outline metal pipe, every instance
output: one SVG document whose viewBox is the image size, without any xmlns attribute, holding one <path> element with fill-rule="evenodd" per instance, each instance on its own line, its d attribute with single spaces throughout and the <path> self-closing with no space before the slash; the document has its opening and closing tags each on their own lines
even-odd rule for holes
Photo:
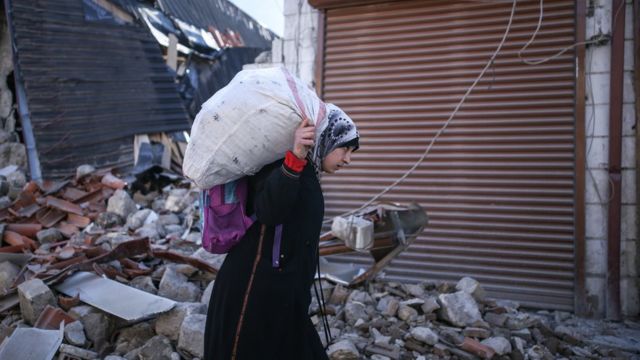
<svg viewBox="0 0 640 360">
<path fill-rule="evenodd" d="M 585 44 L 576 47 L 576 60 L 577 72 L 575 96 L 576 101 L 575 114 L 575 197 L 575 211 L 574 215 L 575 227 L 575 236 L 574 255 L 575 259 L 574 300 L 574 310 L 577 315 L 586 316 L 586 290 L 585 257 L 585 177 L 586 160 L 585 149 L 586 138 L 585 133 L 585 53 Z M 576 1 L 576 43 L 584 43 L 586 35 L 586 1 Z"/>
<path fill-rule="evenodd" d="M 40 164 L 31 122 L 29 110 L 18 60 L 17 48 L 15 44 L 15 33 L 11 17 L 12 8 L 11 5 L 11 0 L 5 0 L 4 2 L 7 21 L 7 25 L 11 39 L 12 45 L 12 51 L 14 67 L 14 77 L 18 103 L 18 108 L 21 120 L 23 136 L 27 152 L 27 157 L 31 179 L 37 182 L 41 182 L 42 178 Z"/>
<path fill-rule="evenodd" d="M 611 185 L 610 189 L 611 199 L 608 209 L 607 283 L 606 304 L 606 318 L 613 320 L 621 320 L 620 285 L 621 227 L 621 166 L 622 132 L 623 79 L 624 73 L 624 41 L 625 19 L 625 0 L 614 0 L 612 11 L 612 40 L 610 73 L 611 77 L 610 86 L 609 159 L 609 178 Z"/>
</svg>

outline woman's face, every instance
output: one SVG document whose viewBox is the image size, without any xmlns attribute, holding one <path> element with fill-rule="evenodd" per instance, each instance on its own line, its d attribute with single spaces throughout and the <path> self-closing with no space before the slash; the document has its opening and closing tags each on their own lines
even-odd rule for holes
<svg viewBox="0 0 640 360">
<path fill-rule="evenodd" d="M 351 160 L 351 155 L 353 151 L 353 147 L 341 147 L 335 149 L 325 157 L 322 161 L 322 166 L 323 170 L 327 173 L 334 173 L 344 166 L 348 165 Z"/>
</svg>

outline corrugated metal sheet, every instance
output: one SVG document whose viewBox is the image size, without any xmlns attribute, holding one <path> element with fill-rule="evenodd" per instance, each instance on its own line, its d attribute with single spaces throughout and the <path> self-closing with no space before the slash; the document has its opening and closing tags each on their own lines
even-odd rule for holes
<svg viewBox="0 0 640 360">
<path fill-rule="evenodd" d="M 270 49 L 272 40 L 276 37 L 274 33 L 261 25 L 229 1 L 225 0 L 156 0 L 162 10 L 172 16 L 203 29 L 208 30 L 212 27 L 225 34 L 229 30 L 239 34 L 245 47 L 252 47 L 266 49 Z"/>
<path fill-rule="evenodd" d="M 409 178 L 386 196 L 386 200 L 405 202 L 418 201 L 429 211 L 430 223 L 423 235 L 385 271 L 390 279 L 408 281 L 437 280 L 456 281 L 463 276 L 473 276 L 494 296 L 518 301 L 526 306 L 572 310 L 574 303 L 574 191 L 575 71 L 573 50 L 540 66 L 525 66 L 516 53 L 530 38 L 538 23 L 539 5 L 537 1 L 519 1 L 511 32 L 493 67 L 472 93 L 455 118 L 433 147 L 430 155 Z M 511 9 L 510 2 L 419 1 L 415 0 L 327 10 L 323 78 L 324 99 L 344 108 L 356 121 L 362 136 L 361 150 L 354 155 L 352 165 L 335 176 L 326 176 L 323 180 L 328 215 L 332 216 L 359 206 L 390 184 L 414 164 L 494 52 L 504 33 Z M 544 2 L 544 21 L 540 32 L 527 52 L 527 57 L 534 59 L 550 56 L 575 41 L 575 3 L 570 0 Z M 360 256 L 344 256 L 343 261 L 363 262 Z"/>
<path fill-rule="evenodd" d="M 82 0 L 23 0 L 8 2 L 18 64 L 24 84 L 38 152 L 44 177 L 58 177 L 73 174 L 78 165 L 88 163 L 97 166 L 131 165 L 133 158 L 133 135 L 140 133 L 164 132 L 188 130 L 189 122 L 172 77 L 165 66 L 159 47 L 144 28 L 134 25 L 119 25 L 114 22 L 86 20 Z"/>
</svg>

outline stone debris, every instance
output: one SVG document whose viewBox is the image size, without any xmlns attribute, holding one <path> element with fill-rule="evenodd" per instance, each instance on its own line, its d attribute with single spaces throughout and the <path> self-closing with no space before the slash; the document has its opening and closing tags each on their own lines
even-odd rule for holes
<svg viewBox="0 0 640 360">
<path fill-rule="evenodd" d="M 600 329 L 606 322 L 579 318 L 567 313 L 543 311 L 525 311 L 515 302 L 488 299 L 480 283 L 468 277 L 462 279 L 456 284 L 429 283 L 415 284 L 400 284 L 379 279 L 371 282 L 364 288 L 349 289 L 337 284 L 328 298 L 327 315 L 332 337 L 328 352 L 330 359 L 501 359 L 578 359 L 607 357 L 612 358 L 631 359 L 640 358 L 640 350 L 634 337 L 640 336 L 640 324 L 629 322 L 625 324 L 608 324 L 624 337 L 616 337 L 618 342 L 603 340 L 589 340 L 581 333 L 586 327 L 582 324 L 590 324 Z M 324 331 L 322 321 L 313 322 L 324 343 Z M 319 306 L 311 306 L 312 319 L 320 319 Z M 589 339 L 597 339 L 595 329 L 589 335 Z M 608 347 L 604 343 L 616 344 Z"/>
<path fill-rule="evenodd" d="M 84 346 L 87 340 L 84 331 L 84 327 L 80 321 L 75 321 L 71 323 L 66 325 L 65 324 L 64 333 L 64 337 L 67 342 L 72 345 L 81 347 Z"/>
<path fill-rule="evenodd" d="M 6 291 L 11 287 L 13 283 L 15 278 L 16 278 L 20 271 L 19 267 L 13 263 L 9 261 L 4 261 L 0 263 L 0 295 Z"/>
<path fill-rule="evenodd" d="M 25 321 L 30 324 L 34 324 L 47 305 L 57 306 L 57 302 L 53 293 L 45 283 L 41 279 L 34 278 L 23 283 L 18 286 L 18 294 L 21 313 Z"/>
<path fill-rule="evenodd" d="M 159 316 L 156 320 L 155 327 L 156 334 L 167 336 L 170 340 L 177 341 L 180 335 L 177 329 L 181 329 L 184 319 L 188 316 L 194 314 L 206 315 L 206 305 L 201 303 L 178 303 L 172 310 Z"/>
<path fill-rule="evenodd" d="M 206 320 L 206 315 L 202 314 L 189 314 L 184 319 L 180 328 L 178 343 L 178 348 L 183 351 L 196 357 L 202 358 L 204 354 L 204 335 Z"/>
<path fill-rule="evenodd" d="M 198 286 L 188 281 L 188 277 L 185 275 L 180 273 L 173 267 L 168 267 L 165 271 L 159 285 L 158 295 L 177 301 L 184 302 L 194 302 L 200 300 L 202 292 Z"/>
<path fill-rule="evenodd" d="M 18 329 L 31 328 L 45 308 L 52 307 L 78 321 L 65 322 L 62 342 L 57 355 L 59 359 L 202 359 L 207 308 L 214 288 L 216 274 L 226 256 L 207 253 L 201 246 L 197 197 L 198 193 L 182 180 L 160 187 L 147 184 L 130 186 L 109 171 L 83 166 L 78 169 L 76 178 L 63 182 L 45 182 L 40 185 L 29 182 L 17 166 L 3 171 L 16 172 L 0 179 L 1 252 L 34 255 L 21 264 L 4 258 L 0 262 L 0 299 L 8 303 L 1 308 L 4 316 L 0 322 L 0 344 Z M 465 276 L 457 283 L 434 283 L 403 284 L 378 278 L 353 289 L 322 280 L 320 284 L 324 294 L 331 341 L 326 351 L 330 359 L 404 360 L 409 359 L 532 359 L 640 358 L 640 345 L 632 339 L 640 338 L 640 325 L 634 322 L 614 323 L 582 319 L 561 311 L 526 311 L 515 301 L 489 298 L 478 281 Z M 178 302 L 172 309 L 134 322 L 82 302 L 81 298 L 57 291 L 57 284 L 80 271 L 92 272 L 102 278 Z M 325 339 L 319 305 L 313 293 L 309 313 L 323 343 Z M 123 298 L 122 304 L 135 300 Z"/>
<path fill-rule="evenodd" d="M 39 231 L 36 235 L 37 239 L 40 244 L 51 243 L 55 243 L 62 240 L 63 239 L 63 235 L 58 229 L 54 228 L 49 228 L 51 229 L 47 229 Z"/>
<path fill-rule="evenodd" d="M 117 190 L 114 195 L 110 197 L 108 201 L 107 212 L 114 213 L 118 215 L 123 219 L 127 219 L 129 215 L 137 210 L 136 205 L 127 192 L 123 190 Z"/>
<path fill-rule="evenodd" d="M 329 347 L 327 352 L 331 360 L 356 360 L 360 358 L 359 351 L 353 343 L 348 340 L 342 340 L 330 346 Z"/>
</svg>

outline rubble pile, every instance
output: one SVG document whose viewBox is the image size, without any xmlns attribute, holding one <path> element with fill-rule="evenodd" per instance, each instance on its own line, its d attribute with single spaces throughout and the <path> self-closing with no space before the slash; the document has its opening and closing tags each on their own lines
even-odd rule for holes
<svg viewBox="0 0 640 360">
<path fill-rule="evenodd" d="M 2 241 L 0 248 L 0 342 L 0 358 L 10 358 L 23 353 L 25 346 L 35 347 L 34 352 L 45 359 L 56 353 L 59 359 L 189 359 L 202 357 L 203 333 L 207 307 L 216 273 L 225 257 L 207 253 L 201 246 L 201 236 L 194 224 L 198 220 L 197 191 L 189 189 L 189 183 L 179 181 L 158 190 L 147 191 L 155 187 L 139 183 L 128 187 L 139 189 L 132 195 L 126 191 L 128 183 L 106 170 L 98 171 L 89 166 L 81 166 L 74 179 L 63 181 L 27 182 L 24 176 L 12 175 L 11 182 L 0 177 L 0 189 L 8 188 L 6 203 L 0 211 L 0 237 Z M 43 339 L 34 346 L 33 337 Z"/>
<path fill-rule="evenodd" d="M 333 340 L 327 351 L 331 360 L 366 359 L 384 360 L 393 359 L 524 359 L 534 360 L 559 359 L 591 359 L 612 358 L 621 359 L 640 358 L 640 345 L 636 340 L 640 334 L 640 326 L 636 323 L 610 324 L 609 333 L 613 335 L 615 329 L 628 331 L 627 339 L 611 336 L 603 338 L 584 332 L 585 324 L 604 324 L 603 321 L 581 319 L 562 311 L 542 311 L 534 312 L 520 311 L 519 304 L 513 301 L 488 299 L 479 283 L 472 278 L 464 277 L 457 284 L 441 283 L 404 284 L 392 282 L 374 281 L 363 288 L 349 289 L 323 281 L 322 288 L 327 299 L 326 310 Z M 314 323 L 324 342 L 324 332 L 320 315 L 320 308 L 314 300 L 311 309 Z"/>
<path fill-rule="evenodd" d="M 201 235 L 198 230 L 198 192 L 180 179 L 147 174 L 131 184 L 108 171 L 81 166 L 74 179 L 38 184 L 29 181 L 15 168 L 0 169 L 0 188 L 3 204 L 0 209 L 0 358 L 22 358 L 25 347 L 31 350 L 31 359 L 200 359 L 203 355 L 204 333 L 207 309 L 217 271 L 225 257 L 208 253 L 201 247 Z M 458 284 L 438 283 L 402 284 L 378 279 L 352 290 L 323 280 L 321 284 L 332 339 L 327 350 L 331 359 L 478 359 L 632 358 L 640 353 L 640 347 L 615 337 L 617 329 L 599 327 L 564 312 L 524 312 L 514 302 L 488 300 L 479 282 L 464 277 Z M 325 342 L 319 305 L 314 299 L 309 312 L 321 338 Z M 632 324 L 623 328 L 631 338 L 640 334 L 640 327 Z"/>
</svg>

